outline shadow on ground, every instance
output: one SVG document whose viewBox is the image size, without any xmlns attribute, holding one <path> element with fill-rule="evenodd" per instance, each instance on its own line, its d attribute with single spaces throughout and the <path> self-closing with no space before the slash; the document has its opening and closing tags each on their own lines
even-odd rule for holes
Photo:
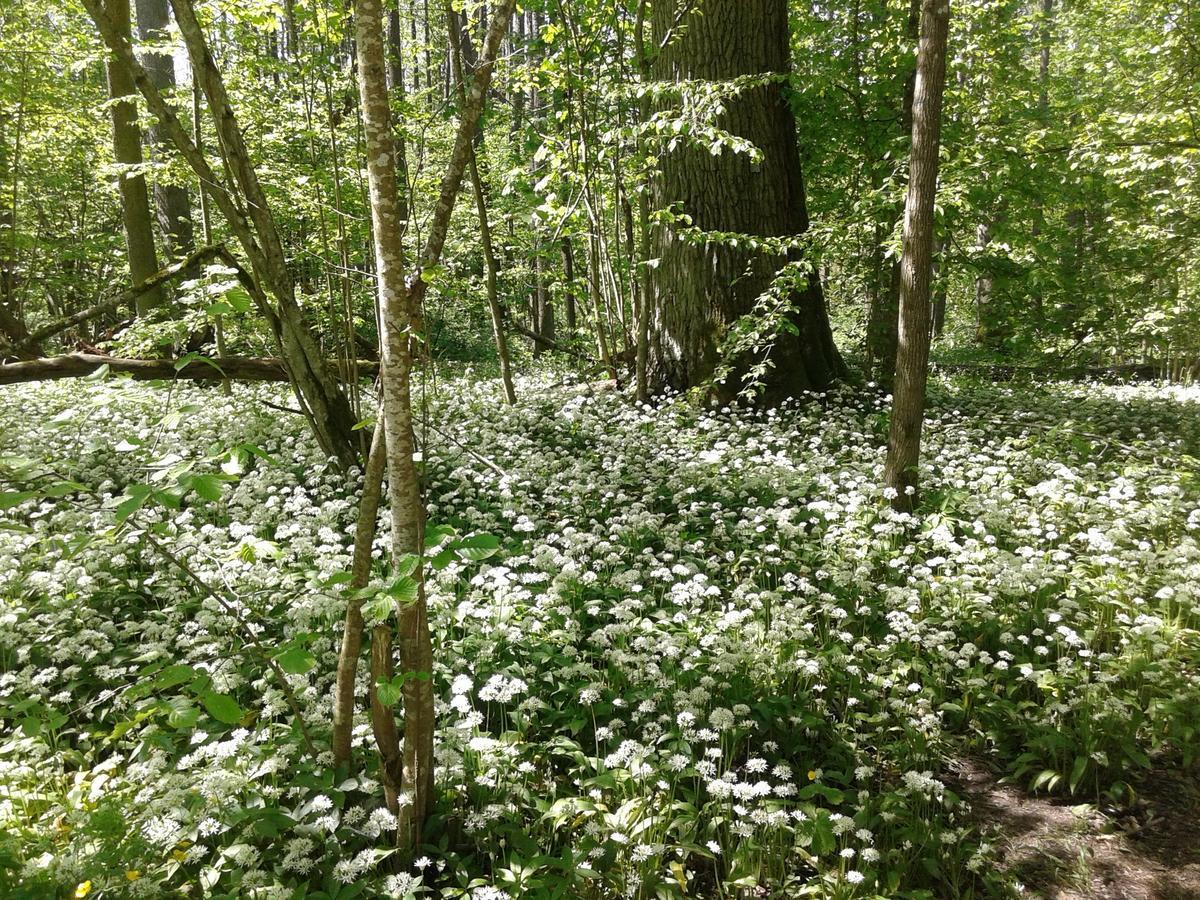
<svg viewBox="0 0 1200 900">
<path fill-rule="evenodd" d="M 1137 808 L 1113 817 L 1090 806 L 1077 806 L 1061 798 L 1030 795 L 1014 785 L 1000 784 L 998 777 L 982 760 L 967 758 L 956 761 L 950 785 L 970 802 L 977 826 L 996 835 L 1001 865 L 1024 885 L 1028 895 L 1056 900 L 1200 900 L 1200 784 L 1195 777 L 1168 771 L 1154 771 L 1137 787 L 1140 797 Z"/>
</svg>

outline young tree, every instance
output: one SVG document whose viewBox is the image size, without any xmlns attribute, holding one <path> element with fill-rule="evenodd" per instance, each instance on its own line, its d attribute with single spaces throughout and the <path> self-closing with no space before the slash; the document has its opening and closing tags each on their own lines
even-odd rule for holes
<svg viewBox="0 0 1200 900">
<path fill-rule="evenodd" d="M 684 138 L 661 156 L 661 173 L 654 183 L 654 203 L 659 209 L 674 208 L 689 218 L 691 227 L 708 236 L 687 235 L 677 222 L 658 229 L 653 285 L 655 326 L 651 365 L 653 380 L 683 389 L 708 382 L 720 364 L 720 348 L 733 324 L 753 311 L 787 262 L 800 262 L 800 252 L 776 253 L 751 248 L 753 238 L 794 238 L 807 231 L 809 223 L 794 118 L 783 89 L 790 69 L 788 6 L 786 0 L 701 0 L 681 10 L 677 0 L 653 0 L 652 11 L 654 45 L 662 48 L 651 64 L 651 76 L 686 93 L 695 80 L 726 83 L 739 78 L 751 79 L 726 96 L 716 127 L 756 147 L 759 157 Z M 768 401 L 810 390 L 824 390 L 846 370 L 832 337 L 819 275 L 811 269 L 782 290 L 787 309 L 769 352 L 771 366 L 763 377 Z M 717 385 L 718 395 L 737 394 L 742 376 L 762 355 L 744 353 L 723 385 Z"/>
<path fill-rule="evenodd" d="M 891 502 L 897 510 L 911 511 L 915 502 L 921 434 L 925 404 L 930 339 L 935 207 L 939 161 L 940 134 L 950 9 L 948 0 L 922 0 L 920 42 L 913 107 L 913 131 L 909 183 L 906 204 L 901 268 L 899 333 L 893 404 L 885 469 L 885 484 L 896 493 Z"/>
<path fill-rule="evenodd" d="M 131 98 L 136 89 L 130 74 L 114 54 L 106 59 L 112 126 L 112 139 L 114 160 L 118 167 L 118 183 L 129 270 L 132 283 L 136 286 L 159 270 L 155 248 L 145 177 L 140 171 L 133 171 L 143 163 L 140 132 L 137 123 L 137 107 Z M 131 14 L 129 0 L 104 0 L 105 11 L 115 30 L 127 41 L 131 39 Z M 136 313 L 142 314 L 161 304 L 165 298 L 160 288 L 138 294 L 136 302 Z"/>
<path fill-rule="evenodd" d="M 401 213 L 396 174 L 396 153 L 387 88 L 383 14 L 381 0 L 355 0 L 355 18 L 359 89 L 363 113 L 380 316 L 383 400 L 380 428 L 384 429 L 392 526 L 392 558 L 397 567 L 404 558 L 411 560 L 415 597 L 398 605 L 396 627 L 403 673 L 404 733 L 397 835 L 398 846 L 411 851 L 419 845 L 424 821 L 433 808 L 433 787 L 435 714 L 432 682 L 432 652 L 421 560 L 424 526 L 424 506 L 414 458 L 415 442 L 410 387 L 413 360 L 412 345 L 425 283 L 418 272 L 408 280 L 402 238 L 406 217 Z M 496 56 L 516 0 L 500 0 L 492 6 L 492 19 L 471 89 L 462 105 L 455 143 L 429 229 L 420 269 L 434 267 L 440 259 L 450 219 L 471 153 L 474 134 L 488 89 Z M 373 642 L 372 655 L 391 652 Z M 390 710 L 376 710 L 376 714 L 391 715 Z"/>
</svg>

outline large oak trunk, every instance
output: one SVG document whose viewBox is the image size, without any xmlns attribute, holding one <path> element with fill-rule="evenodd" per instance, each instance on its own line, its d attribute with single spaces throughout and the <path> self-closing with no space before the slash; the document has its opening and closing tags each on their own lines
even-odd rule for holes
<svg viewBox="0 0 1200 900">
<path fill-rule="evenodd" d="M 793 115 L 784 93 L 784 78 L 790 70 L 787 0 L 702 0 L 680 17 L 676 0 L 654 0 L 652 14 L 655 45 L 664 47 L 651 64 L 651 77 L 660 82 L 699 80 L 726 82 L 740 76 L 779 75 L 728 98 L 717 126 L 751 142 L 762 154 L 761 161 L 727 150 L 717 153 L 683 140 L 662 155 L 661 172 L 653 187 L 656 207 L 673 207 L 690 218 L 693 229 L 769 237 L 792 237 L 804 233 L 809 225 Z M 651 355 L 652 378 L 656 384 L 685 389 L 705 383 L 719 366 L 721 344 L 733 322 L 750 313 L 788 259 L 800 259 L 797 250 L 786 256 L 749 250 L 744 239 L 734 248 L 726 242 L 695 242 L 682 238 L 683 223 L 659 227 L 656 239 L 659 262 L 653 277 L 656 300 Z M 790 293 L 791 309 L 787 317 L 794 329 L 783 329 L 768 352 L 773 366 L 764 377 L 765 400 L 776 400 L 808 390 L 824 390 L 845 371 L 833 340 L 819 277 L 815 270 Z M 747 354 L 735 362 L 732 375 L 715 389 L 718 396 L 736 394 L 742 387 L 742 374 L 757 360 Z"/>
</svg>

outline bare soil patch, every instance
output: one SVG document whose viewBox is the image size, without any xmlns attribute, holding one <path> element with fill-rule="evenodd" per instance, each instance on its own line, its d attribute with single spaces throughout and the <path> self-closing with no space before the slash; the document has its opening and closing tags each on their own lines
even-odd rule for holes
<svg viewBox="0 0 1200 900">
<path fill-rule="evenodd" d="M 955 762 L 950 783 L 972 806 L 974 820 L 982 828 L 995 830 L 1002 866 L 1024 885 L 1027 895 L 1055 900 L 1198 900 L 1200 896 L 1200 783 L 1195 775 L 1155 769 L 1137 787 L 1139 801 L 1129 810 L 1105 810 L 1063 798 L 1028 794 L 1018 786 L 999 783 L 999 777 L 981 759 L 965 758 Z"/>
</svg>

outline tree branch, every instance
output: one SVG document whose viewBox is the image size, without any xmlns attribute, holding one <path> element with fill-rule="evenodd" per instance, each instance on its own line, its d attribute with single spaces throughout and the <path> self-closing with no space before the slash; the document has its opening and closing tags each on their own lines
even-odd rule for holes
<svg viewBox="0 0 1200 900">
<path fill-rule="evenodd" d="M 182 361 L 174 359 L 146 360 L 111 357 L 86 353 L 73 353 L 56 357 L 28 360 L 0 365 L 0 385 L 38 381 L 86 377 L 107 366 L 110 373 L 130 375 L 134 380 L 162 380 L 284 382 L 289 381 L 283 360 L 278 358 L 226 357 L 216 360 L 197 358 Z M 373 376 L 378 373 L 378 363 L 363 360 L 358 363 L 359 373 L 365 376 Z"/>
</svg>

